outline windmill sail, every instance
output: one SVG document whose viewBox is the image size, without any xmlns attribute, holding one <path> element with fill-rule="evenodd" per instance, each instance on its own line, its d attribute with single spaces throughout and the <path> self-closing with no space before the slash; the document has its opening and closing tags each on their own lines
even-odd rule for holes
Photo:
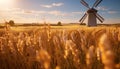
<svg viewBox="0 0 120 69">
<path fill-rule="evenodd" d="M 98 14 L 96 14 L 103 22 L 104 20 L 104 18 Z"/>
<path fill-rule="evenodd" d="M 85 6 L 88 8 L 90 8 L 88 4 L 83 0 L 79 1 Z"/>
<path fill-rule="evenodd" d="M 97 7 L 103 0 L 96 0 L 96 1 L 93 6 L 93 7 Z"/>
<path fill-rule="evenodd" d="M 82 23 L 83 23 L 83 22 L 87 16 L 86 12 L 83 17 L 78 21 Z"/>
<path fill-rule="evenodd" d="M 99 14 L 95 14 L 96 17 L 102 24 L 104 20 L 104 18 L 102 18 Z"/>
</svg>

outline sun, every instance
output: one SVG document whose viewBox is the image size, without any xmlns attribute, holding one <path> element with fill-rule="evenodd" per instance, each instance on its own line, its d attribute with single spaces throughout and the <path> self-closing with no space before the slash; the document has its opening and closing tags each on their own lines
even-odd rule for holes
<svg viewBox="0 0 120 69">
<path fill-rule="evenodd" d="M 14 5 L 15 0 L 0 0 L 0 8 L 4 8 L 11 7 Z"/>
</svg>

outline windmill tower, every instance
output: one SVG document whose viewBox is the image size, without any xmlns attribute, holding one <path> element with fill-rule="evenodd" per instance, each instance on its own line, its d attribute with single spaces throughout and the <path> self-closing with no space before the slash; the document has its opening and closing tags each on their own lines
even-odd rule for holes
<svg viewBox="0 0 120 69">
<path fill-rule="evenodd" d="M 102 24 L 104 20 L 104 18 L 100 16 L 97 12 L 99 11 L 95 9 L 102 1 L 103 0 L 96 0 L 96 1 L 93 5 L 91 9 L 88 4 L 83 0 L 79 1 L 86 7 L 88 8 L 87 12 L 85 13 L 83 17 L 78 21 L 81 23 L 83 23 L 87 16 L 88 18 L 88 20 L 86 25 L 89 26 L 97 26 L 97 18 Z"/>
</svg>

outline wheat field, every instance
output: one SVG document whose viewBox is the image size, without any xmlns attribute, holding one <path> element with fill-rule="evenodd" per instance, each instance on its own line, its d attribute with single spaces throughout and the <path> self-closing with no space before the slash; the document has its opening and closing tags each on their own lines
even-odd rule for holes
<svg viewBox="0 0 120 69">
<path fill-rule="evenodd" d="M 63 29 L 52 29 L 51 26 L 45 26 L 41 28 L 39 28 L 23 31 L 16 31 L 9 28 L 11 27 L 6 27 L 2 30 L 0 32 L 0 69 L 120 69 L 120 28 L 118 27 L 97 27 L 91 28 L 87 27 L 83 28 L 84 27 L 66 29 L 62 28 Z"/>
</svg>

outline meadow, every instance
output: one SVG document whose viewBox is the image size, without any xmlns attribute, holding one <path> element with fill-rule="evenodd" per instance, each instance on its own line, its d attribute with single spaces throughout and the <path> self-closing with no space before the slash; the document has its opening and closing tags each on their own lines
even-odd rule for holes
<svg viewBox="0 0 120 69">
<path fill-rule="evenodd" d="M 0 69 L 120 69 L 120 27 L 116 27 L 112 26 L 108 27 L 107 26 L 89 27 L 82 26 L 78 25 L 72 26 L 49 26 L 48 24 L 48 26 L 20 27 L 15 27 L 5 26 L 4 28 L 0 29 Z"/>
</svg>

